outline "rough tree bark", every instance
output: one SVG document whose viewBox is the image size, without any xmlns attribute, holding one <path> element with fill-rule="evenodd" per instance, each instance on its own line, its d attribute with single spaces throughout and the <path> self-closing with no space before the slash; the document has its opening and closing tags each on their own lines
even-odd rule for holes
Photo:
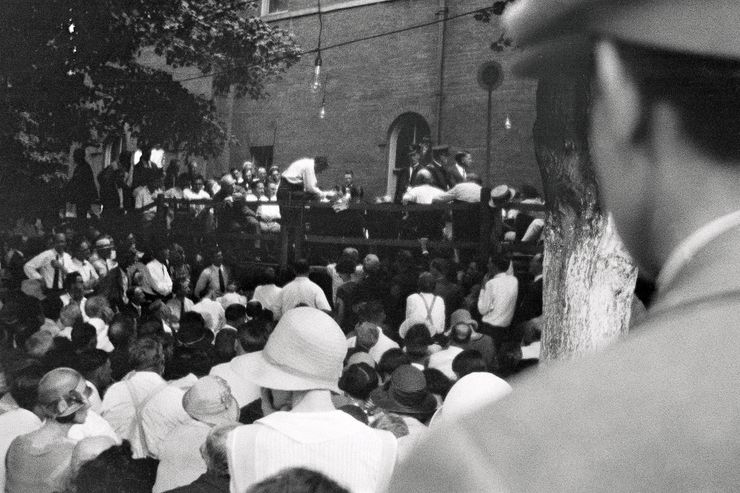
<svg viewBox="0 0 740 493">
<path fill-rule="evenodd" d="M 598 204 L 598 189 L 590 159 L 587 132 L 590 97 L 590 83 L 587 75 L 559 75 L 539 82 L 537 93 L 537 118 L 533 129 L 536 155 L 544 186 L 547 206 L 547 220 L 545 241 L 543 326 L 541 359 L 546 360 L 569 358 L 579 353 L 597 351 L 627 333 L 637 272 L 617 235 L 612 222 Z"/>
</svg>

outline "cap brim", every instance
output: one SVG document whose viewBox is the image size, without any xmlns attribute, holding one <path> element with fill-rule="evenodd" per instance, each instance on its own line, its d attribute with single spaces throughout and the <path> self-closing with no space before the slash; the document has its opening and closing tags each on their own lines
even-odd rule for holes
<svg viewBox="0 0 740 493">
<path fill-rule="evenodd" d="M 427 416 L 433 414 L 437 408 L 437 401 L 433 394 L 428 393 L 420 404 L 416 406 L 410 406 L 400 403 L 391 397 L 387 391 L 382 391 L 373 397 L 373 403 L 377 406 L 386 411 L 401 414 L 419 416 Z"/>
<path fill-rule="evenodd" d="M 304 390 L 329 390 L 335 393 L 342 393 L 338 386 L 338 377 L 336 382 L 330 383 L 320 379 L 312 378 L 309 376 L 299 375 L 291 373 L 289 369 L 272 364 L 265 359 L 262 351 L 250 353 L 248 358 L 244 358 L 240 365 L 240 369 L 244 372 L 243 377 L 262 387 L 275 390 L 297 391 Z"/>
</svg>

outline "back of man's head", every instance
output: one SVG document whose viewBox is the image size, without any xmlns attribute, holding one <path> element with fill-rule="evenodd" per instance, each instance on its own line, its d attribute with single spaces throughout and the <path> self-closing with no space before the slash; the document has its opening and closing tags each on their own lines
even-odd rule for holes
<svg viewBox="0 0 740 493">
<path fill-rule="evenodd" d="M 308 276 L 310 271 L 310 265 L 306 259 L 299 259 L 295 261 L 293 266 L 296 276 Z"/>
<path fill-rule="evenodd" d="M 426 169 L 420 169 L 415 176 L 413 185 L 417 186 L 424 185 L 428 185 L 432 183 L 433 179 L 432 175 L 430 171 Z"/>
<path fill-rule="evenodd" d="M 208 472 L 219 477 L 225 477 L 229 475 L 227 448 L 227 440 L 228 434 L 238 426 L 238 424 L 229 424 L 214 427 L 209 432 L 201 450 L 202 456 L 207 466 Z"/>
<path fill-rule="evenodd" d="M 243 321 L 247 315 L 247 309 L 245 306 L 238 303 L 235 303 L 230 305 L 226 308 L 225 313 L 226 320 L 230 325 L 235 326 Z"/>
<path fill-rule="evenodd" d="M 237 339 L 245 353 L 250 353 L 260 351 L 264 348 L 268 338 L 270 329 L 270 325 L 266 320 L 254 319 L 242 324 L 237 327 Z"/>
<path fill-rule="evenodd" d="M 135 341 L 131 344 L 128 351 L 129 355 L 129 366 L 137 371 L 151 371 L 161 374 L 164 369 L 164 353 L 162 345 L 158 340 L 146 337 Z"/>
</svg>

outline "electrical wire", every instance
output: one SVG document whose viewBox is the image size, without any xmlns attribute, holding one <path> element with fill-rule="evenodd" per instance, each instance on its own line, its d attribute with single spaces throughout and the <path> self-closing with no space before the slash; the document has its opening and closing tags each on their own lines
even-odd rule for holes
<svg viewBox="0 0 740 493">
<path fill-rule="evenodd" d="M 314 49 L 301 51 L 301 55 L 306 55 L 339 48 L 366 41 L 372 40 L 438 24 L 442 22 L 446 22 L 481 13 L 490 9 L 490 7 L 484 7 L 443 18 L 438 19 L 393 30 L 361 37 L 341 42 L 326 46 L 318 46 Z M 255 65 L 243 65 L 213 73 L 189 77 L 181 79 L 173 79 L 174 82 L 183 83 L 228 74 L 236 71 L 250 68 Z M 122 79 L 113 79 L 114 82 L 118 80 L 122 82 L 152 84 L 165 83 L 169 82 Z M 320 21 L 320 29 L 323 28 L 322 21 Z"/>
</svg>

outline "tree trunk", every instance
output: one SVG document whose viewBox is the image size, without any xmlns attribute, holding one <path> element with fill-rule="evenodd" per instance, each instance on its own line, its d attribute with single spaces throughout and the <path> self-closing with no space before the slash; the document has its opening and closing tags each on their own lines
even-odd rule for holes
<svg viewBox="0 0 740 493">
<path fill-rule="evenodd" d="M 612 220 L 599 206 L 597 185 L 590 160 L 587 134 L 590 97 L 590 82 L 587 76 L 560 75 L 539 82 L 537 93 L 537 119 L 534 126 L 535 150 L 544 186 L 547 208 L 547 223 L 545 233 L 543 328 L 541 359 L 546 360 L 568 358 L 579 353 L 597 351 L 627 333 L 637 272 L 614 229 Z"/>
</svg>

